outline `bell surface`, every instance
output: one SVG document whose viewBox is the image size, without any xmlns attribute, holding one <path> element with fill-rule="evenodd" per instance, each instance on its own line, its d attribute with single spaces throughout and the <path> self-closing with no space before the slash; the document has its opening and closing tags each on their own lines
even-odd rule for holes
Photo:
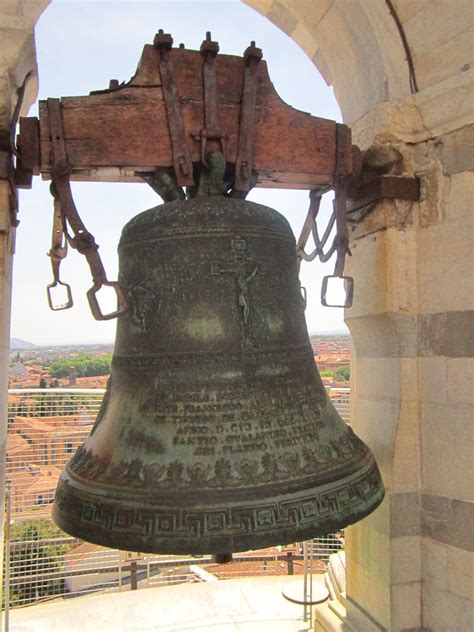
<svg viewBox="0 0 474 632">
<path fill-rule="evenodd" d="M 294 236 L 285 217 L 268 207 L 242 200 L 215 196 L 170 202 L 139 214 L 125 226 L 119 246 L 120 280 L 128 293 L 131 309 L 119 318 L 111 374 L 105 397 L 91 434 L 62 471 L 52 513 L 56 524 L 69 534 L 105 546 L 135 551 L 182 554 L 223 554 L 304 540 L 335 531 L 364 517 L 378 506 L 385 494 L 379 471 L 370 450 L 341 419 L 329 399 L 315 365 L 304 316 L 304 305 L 297 273 Z"/>
</svg>

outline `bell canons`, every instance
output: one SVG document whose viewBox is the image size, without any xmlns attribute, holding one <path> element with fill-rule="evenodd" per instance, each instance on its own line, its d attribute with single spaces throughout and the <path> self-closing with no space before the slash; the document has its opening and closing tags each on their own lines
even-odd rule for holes
<svg viewBox="0 0 474 632">
<path fill-rule="evenodd" d="M 139 214 L 125 226 L 119 246 L 121 283 L 128 295 L 130 310 L 119 318 L 111 376 L 101 410 L 89 438 L 65 467 L 58 486 L 53 513 L 56 523 L 68 533 L 103 545 L 130 550 L 161 553 L 222 554 L 303 540 L 339 529 L 364 517 L 379 505 L 385 491 L 373 455 L 340 418 L 328 398 L 315 365 L 304 318 L 304 306 L 297 274 L 294 237 L 285 218 L 270 208 L 242 200 L 213 196 L 170 202 Z"/>
</svg>

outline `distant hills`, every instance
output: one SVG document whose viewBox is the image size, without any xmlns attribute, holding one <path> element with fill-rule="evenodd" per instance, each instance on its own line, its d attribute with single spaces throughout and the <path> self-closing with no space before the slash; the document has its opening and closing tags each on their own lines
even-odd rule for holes
<svg viewBox="0 0 474 632">
<path fill-rule="evenodd" d="M 10 338 L 10 350 L 18 350 L 39 349 L 42 347 L 67 347 L 102 346 L 109 346 L 114 344 L 113 341 L 105 342 L 107 341 L 98 342 L 66 343 L 61 344 L 57 343 L 47 345 L 43 344 L 38 345 L 16 338 Z M 333 331 L 310 331 L 309 336 L 328 337 L 349 337 L 350 335 L 349 330 L 337 330 Z"/>
<path fill-rule="evenodd" d="M 32 349 L 38 346 L 34 344 L 20 339 L 15 338 L 11 338 L 13 339 L 10 339 L 10 349 L 13 350 L 17 350 Z"/>
<path fill-rule="evenodd" d="M 310 336 L 333 337 L 349 337 L 351 333 L 347 330 L 335 330 L 333 331 L 310 331 L 309 334 Z"/>
</svg>

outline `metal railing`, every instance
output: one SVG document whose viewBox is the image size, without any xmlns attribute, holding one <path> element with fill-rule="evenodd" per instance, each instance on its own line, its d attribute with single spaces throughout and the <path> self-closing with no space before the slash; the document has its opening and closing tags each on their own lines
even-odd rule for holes
<svg viewBox="0 0 474 632">
<path fill-rule="evenodd" d="M 63 466 L 89 434 L 103 398 L 104 389 L 14 389 L 9 391 L 7 457 L 6 473 L 9 489 L 9 528 L 6 532 L 6 560 L 5 569 L 9 568 L 9 578 L 4 577 L 4 598 L 10 607 L 17 607 L 52 599 L 71 597 L 99 591 L 126 590 L 185 582 L 208 581 L 253 575 L 280 575 L 303 573 L 303 550 L 301 545 L 274 548 L 251 554 L 235 554 L 233 564 L 217 565 L 208 557 L 196 558 L 179 556 L 139 555 L 93 545 L 69 536 L 56 527 L 51 519 L 51 506 L 58 477 Z M 311 545 L 314 572 L 324 572 L 329 555 L 343 546 L 343 532 L 314 540 Z M 335 389 L 333 400 L 343 419 L 348 419 L 350 389 Z"/>
</svg>

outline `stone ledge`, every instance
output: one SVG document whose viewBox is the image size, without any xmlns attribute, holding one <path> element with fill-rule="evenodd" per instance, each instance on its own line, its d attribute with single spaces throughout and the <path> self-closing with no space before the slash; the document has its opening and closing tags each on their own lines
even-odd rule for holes
<svg viewBox="0 0 474 632">
<path fill-rule="evenodd" d="M 318 606 L 314 609 L 314 632 L 357 632 L 352 626 L 348 625 L 345 619 L 345 611 L 343 619 L 334 612 L 330 604 L 326 603 Z"/>
</svg>

